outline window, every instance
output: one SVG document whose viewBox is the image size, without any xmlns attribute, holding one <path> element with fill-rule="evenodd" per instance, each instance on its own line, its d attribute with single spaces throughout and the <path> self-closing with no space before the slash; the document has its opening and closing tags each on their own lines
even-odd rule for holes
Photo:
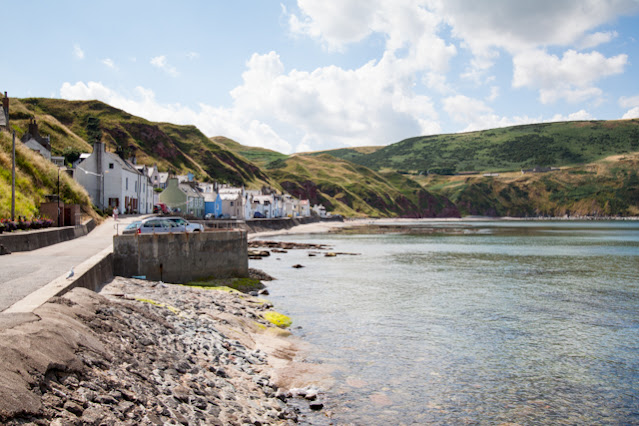
<svg viewBox="0 0 639 426">
<path fill-rule="evenodd" d="M 114 169 L 114 163 L 109 163 L 109 169 Z"/>
<path fill-rule="evenodd" d="M 128 178 L 126 178 L 125 181 L 125 189 L 128 190 Z"/>
</svg>

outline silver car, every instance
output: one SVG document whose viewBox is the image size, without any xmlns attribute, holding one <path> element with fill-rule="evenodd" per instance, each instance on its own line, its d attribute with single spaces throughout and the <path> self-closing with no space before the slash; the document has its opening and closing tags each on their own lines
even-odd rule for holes
<svg viewBox="0 0 639 426">
<path fill-rule="evenodd" d="M 143 221 L 134 221 L 126 226 L 124 230 L 122 232 L 123 235 L 130 234 L 134 234 L 138 233 L 139 228 L 142 222 Z"/>
<path fill-rule="evenodd" d="M 196 223 L 192 223 L 181 217 L 165 217 L 164 219 L 172 221 L 180 226 L 183 226 L 186 232 L 204 232 L 204 228 L 202 224 Z"/>
<path fill-rule="evenodd" d="M 173 233 L 184 232 L 186 231 L 185 226 L 182 226 L 172 221 L 162 217 L 154 217 L 143 220 L 139 225 L 137 233 L 140 234 L 167 233 Z"/>
</svg>

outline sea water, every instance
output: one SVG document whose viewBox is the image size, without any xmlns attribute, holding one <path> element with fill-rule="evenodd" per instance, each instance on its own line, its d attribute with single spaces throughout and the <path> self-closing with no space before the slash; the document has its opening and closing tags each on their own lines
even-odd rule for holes
<svg viewBox="0 0 639 426">
<path fill-rule="evenodd" d="M 276 309 L 294 318 L 293 332 L 314 346 L 309 360 L 333 366 L 334 384 L 326 392 L 324 411 L 306 420 L 313 424 L 518 424 L 639 424 L 639 222 L 461 222 L 452 224 L 433 223 L 436 232 L 426 235 L 395 234 L 375 235 L 297 235 L 272 239 L 329 244 L 332 251 L 358 254 L 333 257 L 309 256 L 309 250 L 293 250 L 250 263 L 278 279 L 267 284 Z M 291 268 L 298 263 L 305 268 Z"/>
</svg>

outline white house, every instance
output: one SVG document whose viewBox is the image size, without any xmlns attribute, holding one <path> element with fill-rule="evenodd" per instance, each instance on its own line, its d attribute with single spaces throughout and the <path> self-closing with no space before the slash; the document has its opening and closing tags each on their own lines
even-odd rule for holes
<svg viewBox="0 0 639 426">
<path fill-rule="evenodd" d="M 253 203 L 255 204 L 254 211 L 258 211 L 265 216 L 263 217 L 270 218 L 277 217 L 275 214 L 275 206 L 274 197 L 273 193 L 268 195 L 258 195 L 253 197 Z"/>
<path fill-rule="evenodd" d="M 224 187 L 218 188 L 218 193 L 222 203 L 222 214 L 231 218 L 243 220 L 245 217 L 244 201 L 245 203 L 244 188 Z"/>
<path fill-rule="evenodd" d="M 35 119 L 31 119 L 28 126 L 28 131 L 22 136 L 21 141 L 28 147 L 32 150 L 38 152 L 49 161 L 51 160 L 51 152 L 50 137 L 48 136 L 44 137 L 40 135 L 37 124 Z"/>
<path fill-rule="evenodd" d="M 166 189 L 168 185 L 169 173 L 167 172 L 158 172 L 158 179 L 157 183 L 153 182 L 155 188 L 157 188 Z"/>
<path fill-rule="evenodd" d="M 311 215 L 310 203 L 309 200 L 300 200 L 298 206 L 298 210 L 299 216 L 304 217 L 310 217 Z"/>
<path fill-rule="evenodd" d="M 96 142 L 92 153 L 86 159 L 79 163 L 74 177 L 88 192 L 92 201 L 98 208 L 117 207 L 121 213 L 137 213 L 144 214 L 152 212 L 153 202 L 153 190 L 147 176 L 139 172 L 132 164 L 113 153 L 106 152 L 104 143 Z"/>
<path fill-rule="evenodd" d="M 323 218 L 327 216 L 326 210 L 324 206 L 320 204 L 317 204 L 313 206 L 311 210 L 318 216 Z"/>
<path fill-rule="evenodd" d="M 86 159 L 92 154 L 89 153 L 81 153 L 79 158 L 74 163 L 73 161 L 72 168 L 75 169 L 76 169 L 79 164 Z"/>
<path fill-rule="evenodd" d="M 284 194 L 282 198 L 283 204 L 282 213 L 282 217 L 294 217 L 295 215 L 295 200 L 292 196 L 288 194 Z"/>
<path fill-rule="evenodd" d="M 258 202 L 257 204 L 254 200 L 255 197 L 261 195 L 261 191 L 257 190 L 246 190 L 243 192 L 244 202 L 243 200 L 244 210 L 244 218 L 249 219 L 254 217 L 255 210 L 256 211 L 262 210 L 261 209 Z"/>
</svg>

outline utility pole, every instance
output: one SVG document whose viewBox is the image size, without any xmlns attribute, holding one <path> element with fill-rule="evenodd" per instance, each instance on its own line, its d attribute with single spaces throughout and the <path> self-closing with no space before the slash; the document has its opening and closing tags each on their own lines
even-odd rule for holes
<svg viewBox="0 0 639 426">
<path fill-rule="evenodd" d="M 61 226 L 60 221 L 60 168 L 58 165 L 58 173 L 57 190 L 58 194 L 57 199 L 58 208 L 57 209 L 58 215 L 57 226 L 59 227 Z"/>
<path fill-rule="evenodd" d="M 16 135 L 14 129 L 12 136 L 12 188 L 11 211 L 11 220 L 14 221 L 15 219 L 15 157 L 15 139 Z M 10 128 L 9 105 L 9 100 L 6 90 L 2 99 L 2 121 L 1 119 L 2 125 L 6 126 L 7 130 L 11 129 Z"/>
<path fill-rule="evenodd" d="M 14 221 L 15 219 L 15 162 L 16 164 L 15 157 L 15 135 L 16 137 L 15 130 L 13 131 L 12 144 L 12 193 L 11 216 L 11 220 Z"/>
</svg>

